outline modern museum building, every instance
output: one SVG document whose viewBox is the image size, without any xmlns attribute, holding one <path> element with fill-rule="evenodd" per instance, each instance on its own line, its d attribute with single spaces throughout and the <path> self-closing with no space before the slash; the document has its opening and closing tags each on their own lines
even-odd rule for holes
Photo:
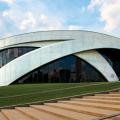
<svg viewBox="0 0 120 120">
<path fill-rule="evenodd" d="M 89 82 L 108 81 L 110 82 L 115 81 L 119 81 L 120 75 L 120 38 L 115 37 L 99 33 L 87 31 L 74 30 L 68 31 L 70 30 L 58 30 L 54 31 L 43 31 L 28 33 L 0 39 L 0 86 L 5 86 L 11 84 L 18 83 L 70 83 Z"/>
</svg>

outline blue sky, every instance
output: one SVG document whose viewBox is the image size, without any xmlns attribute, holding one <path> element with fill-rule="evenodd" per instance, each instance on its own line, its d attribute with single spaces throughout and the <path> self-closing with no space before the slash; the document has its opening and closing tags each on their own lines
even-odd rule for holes
<svg viewBox="0 0 120 120">
<path fill-rule="evenodd" d="M 119 32 L 120 34 L 120 0 L 0 0 L 0 38 L 9 36 L 23 33 L 36 31 L 43 30 L 84 30 L 100 32 L 120 37 Z"/>
</svg>

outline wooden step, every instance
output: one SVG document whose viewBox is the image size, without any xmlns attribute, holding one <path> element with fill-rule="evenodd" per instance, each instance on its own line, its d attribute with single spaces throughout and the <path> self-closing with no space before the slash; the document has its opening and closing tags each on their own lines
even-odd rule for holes
<svg viewBox="0 0 120 120">
<path fill-rule="evenodd" d="M 16 109 L 20 111 L 26 115 L 30 116 L 30 117 L 35 119 L 36 120 L 62 120 L 64 119 L 62 118 L 49 113 L 43 112 L 45 111 L 40 111 L 30 107 L 17 107 L 14 109 Z M 69 119 L 65 119 L 63 120 L 68 120 Z"/>
<path fill-rule="evenodd" d="M 61 108 L 67 110 L 69 110 L 81 113 L 95 116 L 100 117 L 108 116 L 109 115 L 118 113 L 118 111 L 108 110 L 101 109 L 97 108 L 89 107 L 81 106 L 69 104 L 59 103 L 45 103 L 45 105 L 54 107 L 57 108 L 55 107 Z"/>
<path fill-rule="evenodd" d="M 44 103 L 44 105 L 31 105 L 28 107 L 15 107 L 15 109 L 2 109 L 0 112 L 0 120 L 89 120 L 98 119 L 102 117 L 105 117 L 120 113 L 120 91 L 118 92 L 111 92 L 107 94 L 96 94 L 93 96 L 85 96 L 81 98 L 72 98 L 69 100 L 63 100 L 59 101 L 56 103 Z M 120 120 L 120 115 L 112 117 L 105 119 L 106 120 Z"/>
<path fill-rule="evenodd" d="M 100 99 L 113 100 L 120 101 L 120 97 L 113 97 L 103 96 L 105 97 L 101 96 L 85 96 L 82 98 L 89 98 L 96 99 Z"/>
<path fill-rule="evenodd" d="M 85 101 L 80 102 L 82 101 L 74 101 L 70 100 L 68 101 L 59 101 L 57 102 L 68 104 L 70 104 L 82 106 L 92 107 L 106 109 L 111 110 L 120 111 L 120 105 L 114 105 L 112 104 L 108 105 L 110 104 L 97 103 L 93 103 Z"/>
<path fill-rule="evenodd" d="M 116 119 L 120 120 L 120 115 L 112 118 L 118 118 Z"/>
<path fill-rule="evenodd" d="M 95 96 L 102 96 L 115 97 L 120 97 L 120 94 L 114 93 L 110 93 L 112 94 L 95 94 Z"/>
<path fill-rule="evenodd" d="M 116 119 L 109 118 L 107 119 L 103 119 L 106 120 L 114 120 Z M 98 120 L 99 120 L 99 119 L 98 118 Z"/>
<path fill-rule="evenodd" d="M 79 119 L 84 120 L 90 120 L 98 118 L 94 116 L 93 116 L 80 113 L 72 111 L 59 108 L 51 107 L 52 106 L 40 105 L 32 105 L 30 106 L 36 109 L 41 110 L 42 110 L 42 111 L 50 113 L 55 115 L 60 116 L 63 118 L 67 118 L 69 120 L 81 120 Z"/>
<path fill-rule="evenodd" d="M 114 92 L 109 92 L 109 94 L 114 94 L 115 93 L 120 94 L 120 91 L 117 92 L 113 91 Z"/>
<path fill-rule="evenodd" d="M 120 120 L 120 115 L 116 116 L 113 116 L 108 118 L 102 119 L 105 120 Z M 99 119 L 98 118 L 98 120 L 99 120 Z"/>
<path fill-rule="evenodd" d="M 1 111 L 0 114 L 0 120 L 8 120 L 8 119 Z"/>
<path fill-rule="evenodd" d="M 5 115 L 5 116 L 7 119 L 8 120 L 35 120 L 26 115 L 14 109 L 4 109 L 0 111 Z"/>
<path fill-rule="evenodd" d="M 85 101 L 94 103 L 98 103 L 109 104 L 120 105 L 120 101 L 111 100 L 107 100 L 103 99 L 105 100 L 101 99 L 97 99 L 87 98 L 80 99 L 82 98 L 71 98 L 72 101 L 82 101 L 80 102 Z"/>
</svg>

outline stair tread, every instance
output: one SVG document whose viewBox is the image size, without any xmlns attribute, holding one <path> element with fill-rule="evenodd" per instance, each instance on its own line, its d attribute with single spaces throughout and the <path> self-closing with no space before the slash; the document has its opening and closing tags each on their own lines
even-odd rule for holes
<svg viewBox="0 0 120 120">
<path fill-rule="evenodd" d="M 108 120 L 120 120 L 120 115 L 117 114 L 119 114 L 120 112 L 120 91 L 118 92 L 111 92 L 103 94 L 104 93 L 98 94 L 96 94 L 92 96 L 85 96 L 81 98 L 72 98 L 69 100 L 63 100 L 52 103 L 45 103 L 42 105 L 31 105 L 27 107 L 16 107 L 13 109 L 1 109 L 0 114 L 0 120 L 89 120 L 98 119 L 102 117 L 107 117 L 116 114 L 119 115 L 117 116 L 105 119 Z"/>
<path fill-rule="evenodd" d="M 116 105 L 112 104 L 108 105 L 110 104 L 97 103 L 93 103 L 85 101 L 80 102 L 82 101 L 75 101 L 69 100 L 71 101 L 57 101 L 59 102 L 71 104 L 75 104 L 80 105 L 94 107 L 99 107 L 97 108 L 101 107 L 99 108 L 109 109 L 116 110 L 120 111 L 120 105 Z"/>
<path fill-rule="evenodd" d="M 92 115 L 99 116 L 97 117 L 102 116 L 110 115 L 114 113 L 114 114 L 118 113 L 118 111 L 108 110 L 97 108 L 83 106 L 71 105 L 71 104 L 57 103 L 46 103 L 44 104 L 50 106 L 59 107 L 65 109 L 66 109 L 78 112 L 87 114 Z"/>
<path fill-rule="evenodd" d="M 112 93 L 110 94 L 95 94 L 95 96 L 109 96 L 116 97 L 120 97 L 120 94 Z"/>
<path fill-rule="evenodd" d="M 119 102 L 120 98 L 120 97 L 112 97 L 108 96 L 110 97 L 106 96 L 102 97 L 104 96 L 85 96 L 82 98 L 88 98 L 97 99 L 101 99 L 105 100 L 103 99 L 110 100 L 118 100 Z"/>
<path fill-rule="evenodd" d="M 40 120 L 38 119 L 43 120 L 63 120 L 63 119 L 59 117 L 45 112 L 37 110 L 33 108 L 29 107 L 16 107 L 16 109 L 24 113 L 25 114 L 26 114 L 34 118 L 35 119 L 37 119 Z"/>
<path fill-rule="evenodd" d="M 31 107 L 38 108 L 36 109 L 47 111 L 45 112 L 50 112 L 55 114 L 63 116 L 68 118 L 71 119 L 79 120 L 81 118 L 83 120 L 89 120 L 97 118 L 97 117 L 90 115 L 88 115 L 76 112 L 72 111 L 59 108 L 52 107 L 44 105 L 31 105 Z"/>
<path fill-rule="evenodd" d="M 75 101 L 82 101 L 80 102 L 85 101 L 93 102 L 97 103 L 95 102 L 99 103 L 112 104 L 118 104 L 116 105 L 120 104 L 120 101 L 112 100 L 107 100 L 103 99 L 105 100 L 101 99 L 97 99 L 87 98 L 81 98 L 83 99 L 79 98 L 73 98 L 70 100 Z"/>
<path fill-rule="evenodd" d="M 33 119 L 29 117 L 26 115 L 25 115 L 22 113 L 14 109 L 4 109 L 0 111 L 10 120 L 33 120 Z"/>
<path fill-rule="evenodd" d="M 0 112 L 0 120 L 9 120 L 2 114 L 4 113 Z"/>
</svg>

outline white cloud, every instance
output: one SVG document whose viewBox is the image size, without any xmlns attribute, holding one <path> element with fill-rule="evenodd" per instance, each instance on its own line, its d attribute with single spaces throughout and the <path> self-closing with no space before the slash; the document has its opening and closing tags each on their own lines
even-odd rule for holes
<svg viewBox="0 0 120 120">
<path fill-rule="evenodd" d="M 68 28 L 68 30 L 80 30 L 82 28 L 80 26 L 74 25 L 69 25 Z"/>
<path fill-rule="evenodd" d="M 40 20 L 39 21 L 41 24 L 40 30 L 55 30 L 62 29 L 63 26 L 61 21 L 57 18 L 53 16 L 48 16 L 44 14 L 41 14 L 40 16 Z"/>
<path fill-rule="evenodd" d="M 5 10 L 2 14 L 3 17 L 9 16 L 9 13 L 6 11 Z"/>
<path fill-rule="evenodd" d="M 9 4 L 11 4 L 16 0 L 0 0 L 1 2 L 5 2 Z"/>
<path fill-rule="evenodd" d="M 95 7 L 103 4 L 105 0 L 95 0 L 91 0 L 89 6 L 88 4 L 88 9 L 91 10 L 93 10 Z M 106 0 L 107 1 L 109 0 Z"/>
<path fill-rule="evenodd" d="M 119 31 L 120 31 L 120 0 L 91 0 L 91 1 L 88 7 L 89 10 L 94 10 L 94 8 L 99 7 L 100 15 L 100 20 L 105 22 L 105 25 L 104 30 L 108 32 Z"/>
<path fill-rule="evenodd" d="M 26 13 L 25 18 L 21 21 L 20 28 L 21 30 L 25 30 L 31 28 L 29 27 L 34 28 L 36 26 L 36 22 L 37 22 L 32 13 L 31 12 L 27 12 L 29 13 Z"/>
<path fill-rule="evenodd" d="M 27 0 L 26 2 L 25 0 L 25 4 L 29 6 L 25 7 L 27 6 L 24 7 L 18 3 L 17 2 L 17 1 L 10 5 L 9 4 L 10 9 L 3 11 L 2 16 L 3 19 L 8 20 L 14 25 L 16 29 L 15 32 L 18 31 L 20 32 L 18 33 L 40 30 L 55 30 L 62 29 L 63 24 L 61 20 L 60 21 L 59 17 L 54 16 L 54 14 L 49 14 L 49 13 L 46 9 L 42 3 L 42 9 L 40 3 L 40 1 L 38 4 L 33 1 Z M 29 4 L 27 4 L 28 1 Z M 32 7 L 35 6 L 37 7 Z"/>
</svg>

